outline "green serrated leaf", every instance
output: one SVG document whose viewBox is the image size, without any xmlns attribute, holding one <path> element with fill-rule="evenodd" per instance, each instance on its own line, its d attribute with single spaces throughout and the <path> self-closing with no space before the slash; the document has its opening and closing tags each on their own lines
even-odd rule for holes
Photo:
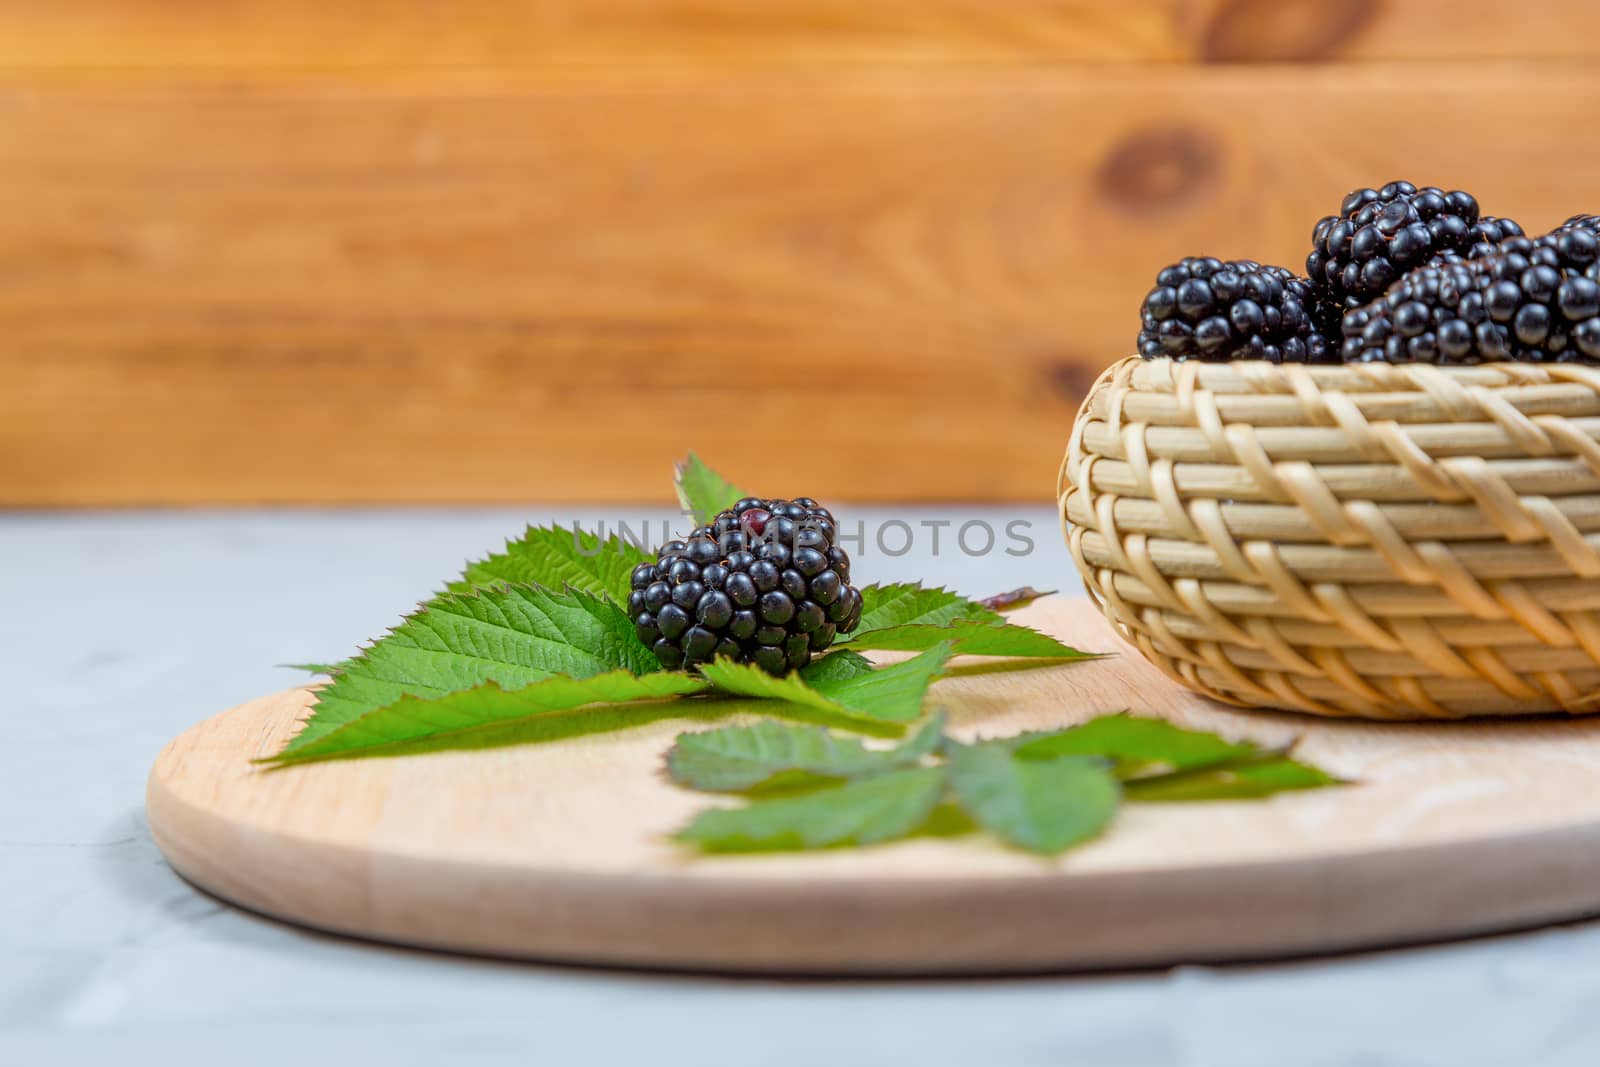
<svg viewBox="0 0 1600 1067">
<path fill-rule="evenodd" d="M 949 751 L 950 785 L 962 808 L 979 824 L 1008 843 L 1040 854 L 1055 854 L 1100 834 L 1112 822 L 1120 797 L 1119 784 L 1102 760 L 1084 756 L 1066 756 L 1040 761 L 1017 760 L 1006 745 L 981 743 L 968 746 L 951 746 Z"/>
<path fill-rule="evenodd" d="M 920 767 L 893 771 L 796 796 L 756 801 L 740 808 L 707 810 L 702 812 L 674 836 L 709 852 L 798 850 L 877 843 L 908 835 L 926 821 L 945 791 L 945 769 L 938 767 Z"/>
<path fill-rule="evenodd" d="M 933 751 L 942 737 L 943 717 L 936 715 L 905 743 L 888 749 L 870 749 L 857 739 L 840 737 L 823 727 L 794 725 L 766 719 L 749 726 L 736 726 L 680 735 L 666 757 L 668 775 L 678 784 L 706 791 L 744 791 L 793 771 L 824 778 L 854 778 L 916 764 Z"/>
<path fill-rule="evenodd" d="M 632 569 L 651 558 L 639 547 L 615 535 L 602 540 L 598 535 L 575 528 L 529 526 L 521 537 L 507 542 L 504 549 L 479 562 L 468 563 L 461 578 L 451 583 L 448 590 L 457 593 L 500 583 L 540 585 L 556 591 L 569 587 L 624 603 L 628 597 Z"/>
<path fill-rule="evenodd" d="M 847 649 L 839 649 L 816 659 L 800 670 L 799 675 L 809 683 L 846 680 L 870 673 L 875 668 L 866 657 Z"/>
<path fill-rule="evenodd" d="M 898 583 L 886 585 L 870 585 L 860 589 L 863 604 L 861 618 L 855 633 L 857 638 L 869 631 L 910 625 L 941 626 L 959 619 L 977 620 L 998 625 L 1004 621 L 997 612 L 944 588 L 926 588 L 917 583 Z"/>
<path fill-rule="evenodd" d="M 301 663 L 281 664 L 282 668 L 320 675 L 331 675 L 347 668 L 353 660 L 348 660 L 337 663 Z"/>
<path fill-rule="evenodd" d="M 739 500 L 749 495 L 723 478 L 691 452 L 684 460 L 675 466 L 675 482 L 679 499 L 683 508 L 693 516 L 697 524 L 703 524 L 717 513 L 730 507 Z"/>
<path fill-rule="evenodd" d="M 741 696 L 783 700 L 820 710 L 858 718 L 892 722 L 908 722 L 921 716 L 924 697 L 931 682 L 941 673 L 952 652 L 948 644 L 942 644 L 901 663 L 846 678 L 830 678 L 811 682 L 797 673 L 775 678 L 754 666 L 721 659 L 701 667 L 702 674 L 722 691 Z"/>
<path fill-rule="evenodd" d="M 1005 656 L 1066 661 L 1093 657 L 1038 631 L 1006 621 L 997 611 L 942 588 L 930 589 L 911 583 L 862 588 L 863 609 L 860 623 L 852 634 L 840 638 L 838 644 L 853 648 L 891 651 L 918 651 L 948 640 L 957 654 Z"/>
<path fill-rule="evenodd" d="M 708 683 L 685 674 L 662 672 L 640 676 L 622 669 L 581 679 L 558 675 L 509 691 L 491 682 L 469 689 L 433 697 L 407 696 L 325 733 L 320 738 L 287 749 L 266 762 L 289 764 L 366 753 L 410 742 L 436 739 L 473 730 L 591 706 L 607 706 L 693 694 L 709 689 Z"/>
<path fill-rule="evenodd" d="M 1126 796 L 1130 801 L 1153 802 L 1178 802 L 1247 799 L 1268 796 L 1279 792 L 1317 788 L 1346 784 L 1341 780 L 1317 768 L 1278 753 L 1262 753 L 1255 756 L 1224 764 L 1158 776 L 1133 779 L 1125 783 Z"/>
<path fill-rule="evenodd" d="M 939 751 L 944 741 L 944 732 L 947 720 L 946 714 L 942 709 L 934 713 L 912 736 L 894 749 L 898 755 L 909 763 L 934 754 Z"/>
<path fill-rule="evenodd" d="M 1097 658 L 1097 654 L 1083 652 L 1066 645 L 1055 638 L 1027 627 L 1005 622 L 991 623 L 980 620 L 959 619 L 940 625 L 914 623 L 888 627 L 853 634 L 840 640 L 849 647 L 888 651 L 917 651 L 944 642 L 951 643 L 956 654 L 1005 656 L 1062 661 Z"/>
<path fill-rule="evenodd" d="M 1116 760 L 1118 777 L 1127 778 L 1197 768 L 1251 756 L 1260 750 L 1249 742 L 1231 742 L 1211 733 L 1184 729 L 1164 720 L 1123 714 L 1099 717 L 1083 724 L 1052 733 L 1031 736 L 1015 747 L 1015 754 L 1022 759 L 1047 759 L 1068 755 L 1096 755 Z"/>
<path fill-rule="evenodd" d="M 529 585 L 485 588 L 470 594 L 444 594 L 427 604 L 353 660 L 320 693 L 310 719 L 283 751 L 292 752 L 346 724 L 408 696 L 434 697 L 491 682 L 515 689 L 557 674 L 583 678 L 619 669 L 642 675 L 661 669 L 653 654 L 638 641 L 623 610 L 611 601 L 574 589 L 561 594 Z"/>
</svg>

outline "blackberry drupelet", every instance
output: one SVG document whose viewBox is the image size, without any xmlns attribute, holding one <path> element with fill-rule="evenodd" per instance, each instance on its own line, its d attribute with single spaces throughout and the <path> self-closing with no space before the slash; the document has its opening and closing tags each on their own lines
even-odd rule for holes
<svg viewBox="0 0 1600 1067">
<path fill-rule="evenodd" d="M 809 498 L 767 500 L 747 497 L 686 537 L 662 545 L 656 562 L 639 565 L 633 572 L 628 607 L 639 639 L 651 647 L 664 668 L 688 670 L 719 657 L 752 664 L 775 676 L 807 665 L 813 653 L 827 648 L 839 633 L 848 633 L 860 622 L 862 596 L 850 583 L 850 557 L 836 544 L 837 528 L 832 514 Z"/>
<path fill-rule="evenodd" d="M 1420 189 L 1408 182 L 1396 181 L 1377 189 L 1361 188 L 1345 196 L 1338 215 L 1323 217 L 1313 230 L 1313 249 L 1306 261 L 1307 274 L 1320 297 L 1338 309 L 1354 309 L 1378 297 L 1408 271 L 1424 265 L 1442 253 L 1468 254 L 1474 245 L 1499 231 L 1475 234 L 1474 228 L 1480 220 L 1477 201 L 1468 193 L 1428 187 Z"/>
<path fill-rule="evenodd" d="M 1146 358 L 1198 359 L 1212 361 L 1259 359 L 1274 362 L 1331 362 L 1336 350 L 1317 327 L 1310 285 L 1284 268 L 1247 261 L 1224 262 L 1211 257 L 1192 257 L 1162 269 L 1141 308 L 1142 327 L 1138 339 L 1139 353 Z"/>
<path fill-rule="evenodd" d="M 1342 355 L 1346 362 L 1428 362 L 1466 364 L 1498 360 L 1541 361 L 1600 361 L 1600 235 L 1585 225 L 1568 225 L 1540 238 L 1513 237 L 1501 242 L 1492 255 L 1420 268 L 1405 276 L 1381 298 L 1344 316 Z"/>
</svg>

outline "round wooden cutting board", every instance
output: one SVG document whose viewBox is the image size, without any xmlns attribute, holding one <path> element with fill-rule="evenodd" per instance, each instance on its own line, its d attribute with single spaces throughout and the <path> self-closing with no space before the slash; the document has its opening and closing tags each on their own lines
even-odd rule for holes
<svg viewBox="0 0 1600 1067">
<path fill-rule="evenodd" d="M 1299 737 L 1304 757 L 1360 784 L 1249 802 L 1127 805 L 1106 838 L 1052 861 L 1014 852 L 983 836 L 927 837 L 859 851 L 702 858 L 665 837 L 713 799 L 671 786 L 659 771 L 674 735 L 708 723 L 652 712 L 627 729 L 565 737 L 494 736 L 460 749 L 260 771 L 249 761 L 275 752 L 313 702 L 305 688 L 261 698 L 197 725 L 171 743 L 157 760 L 147 788 L 150 828 L 170 863 L 196 885 L 251 909 L 321 929 L 415 945 L 557 961 L 775 973 L 919 973 L 1010 972 L 1267 957 L 1437 939 L 1560 920 L 1600 911 L 1600 718 L 1430 724 L 1372 724 L 1228 710 L 1178 688 L 1118 641 L 1086 600 L 1042 601 L 1016 617 L 1085 649 L 1120 653 L 1108 659 L 1036 670 L 954 676 L 935 683 L 932 702 L 949 710 L 953 733 L 965 737 L 1056 727 L 1122 708 L 1277 746 Z"/>
</svg>

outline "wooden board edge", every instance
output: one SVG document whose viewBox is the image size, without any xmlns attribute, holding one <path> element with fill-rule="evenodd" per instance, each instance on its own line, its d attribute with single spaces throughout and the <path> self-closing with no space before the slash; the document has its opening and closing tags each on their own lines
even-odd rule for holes
<svg viewBox="0 0 1600 1067">
<path fill-rule="evenodd" d="M 600 875 L 451 863 L 312 842 L 228 821 L 180 796 L 166 779 L 176 739 L 159 756 L 147 781 L 146 810 L 152 838 L 177 874 L 213 896 L 276 919 L 336 934 L 414 947 L 545 962 L 735 974 L 882 976 L 1042 973 L 1270 959 L 1454 939 L 1583 918 L 1600 913 L 1600 821 L 1525 834 L 1489 836 L 1427 845 L 1167 871 L 1067 872 L 957 879 L 692 879 L 680 873 Z"/>
</svg>

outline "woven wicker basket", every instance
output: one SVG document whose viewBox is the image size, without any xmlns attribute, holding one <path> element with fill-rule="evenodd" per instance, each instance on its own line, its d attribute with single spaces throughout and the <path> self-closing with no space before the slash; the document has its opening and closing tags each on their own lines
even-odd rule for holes
<svg viewBox="0 0 1600 1067">
<path fill-rule="evenodd" d="M 1093 598 L 1124 637 L 1175 680 L 1227 703 L 1369 718 L 1437 718 L 1600 709 L 1600 367 L 1493 364 L 1476 367 L 1211 364 L 1130 358 L 1115 364 L 1096 382 L 1077 418 L 1057 487 L 1067 541 Z"/>
</svg>

